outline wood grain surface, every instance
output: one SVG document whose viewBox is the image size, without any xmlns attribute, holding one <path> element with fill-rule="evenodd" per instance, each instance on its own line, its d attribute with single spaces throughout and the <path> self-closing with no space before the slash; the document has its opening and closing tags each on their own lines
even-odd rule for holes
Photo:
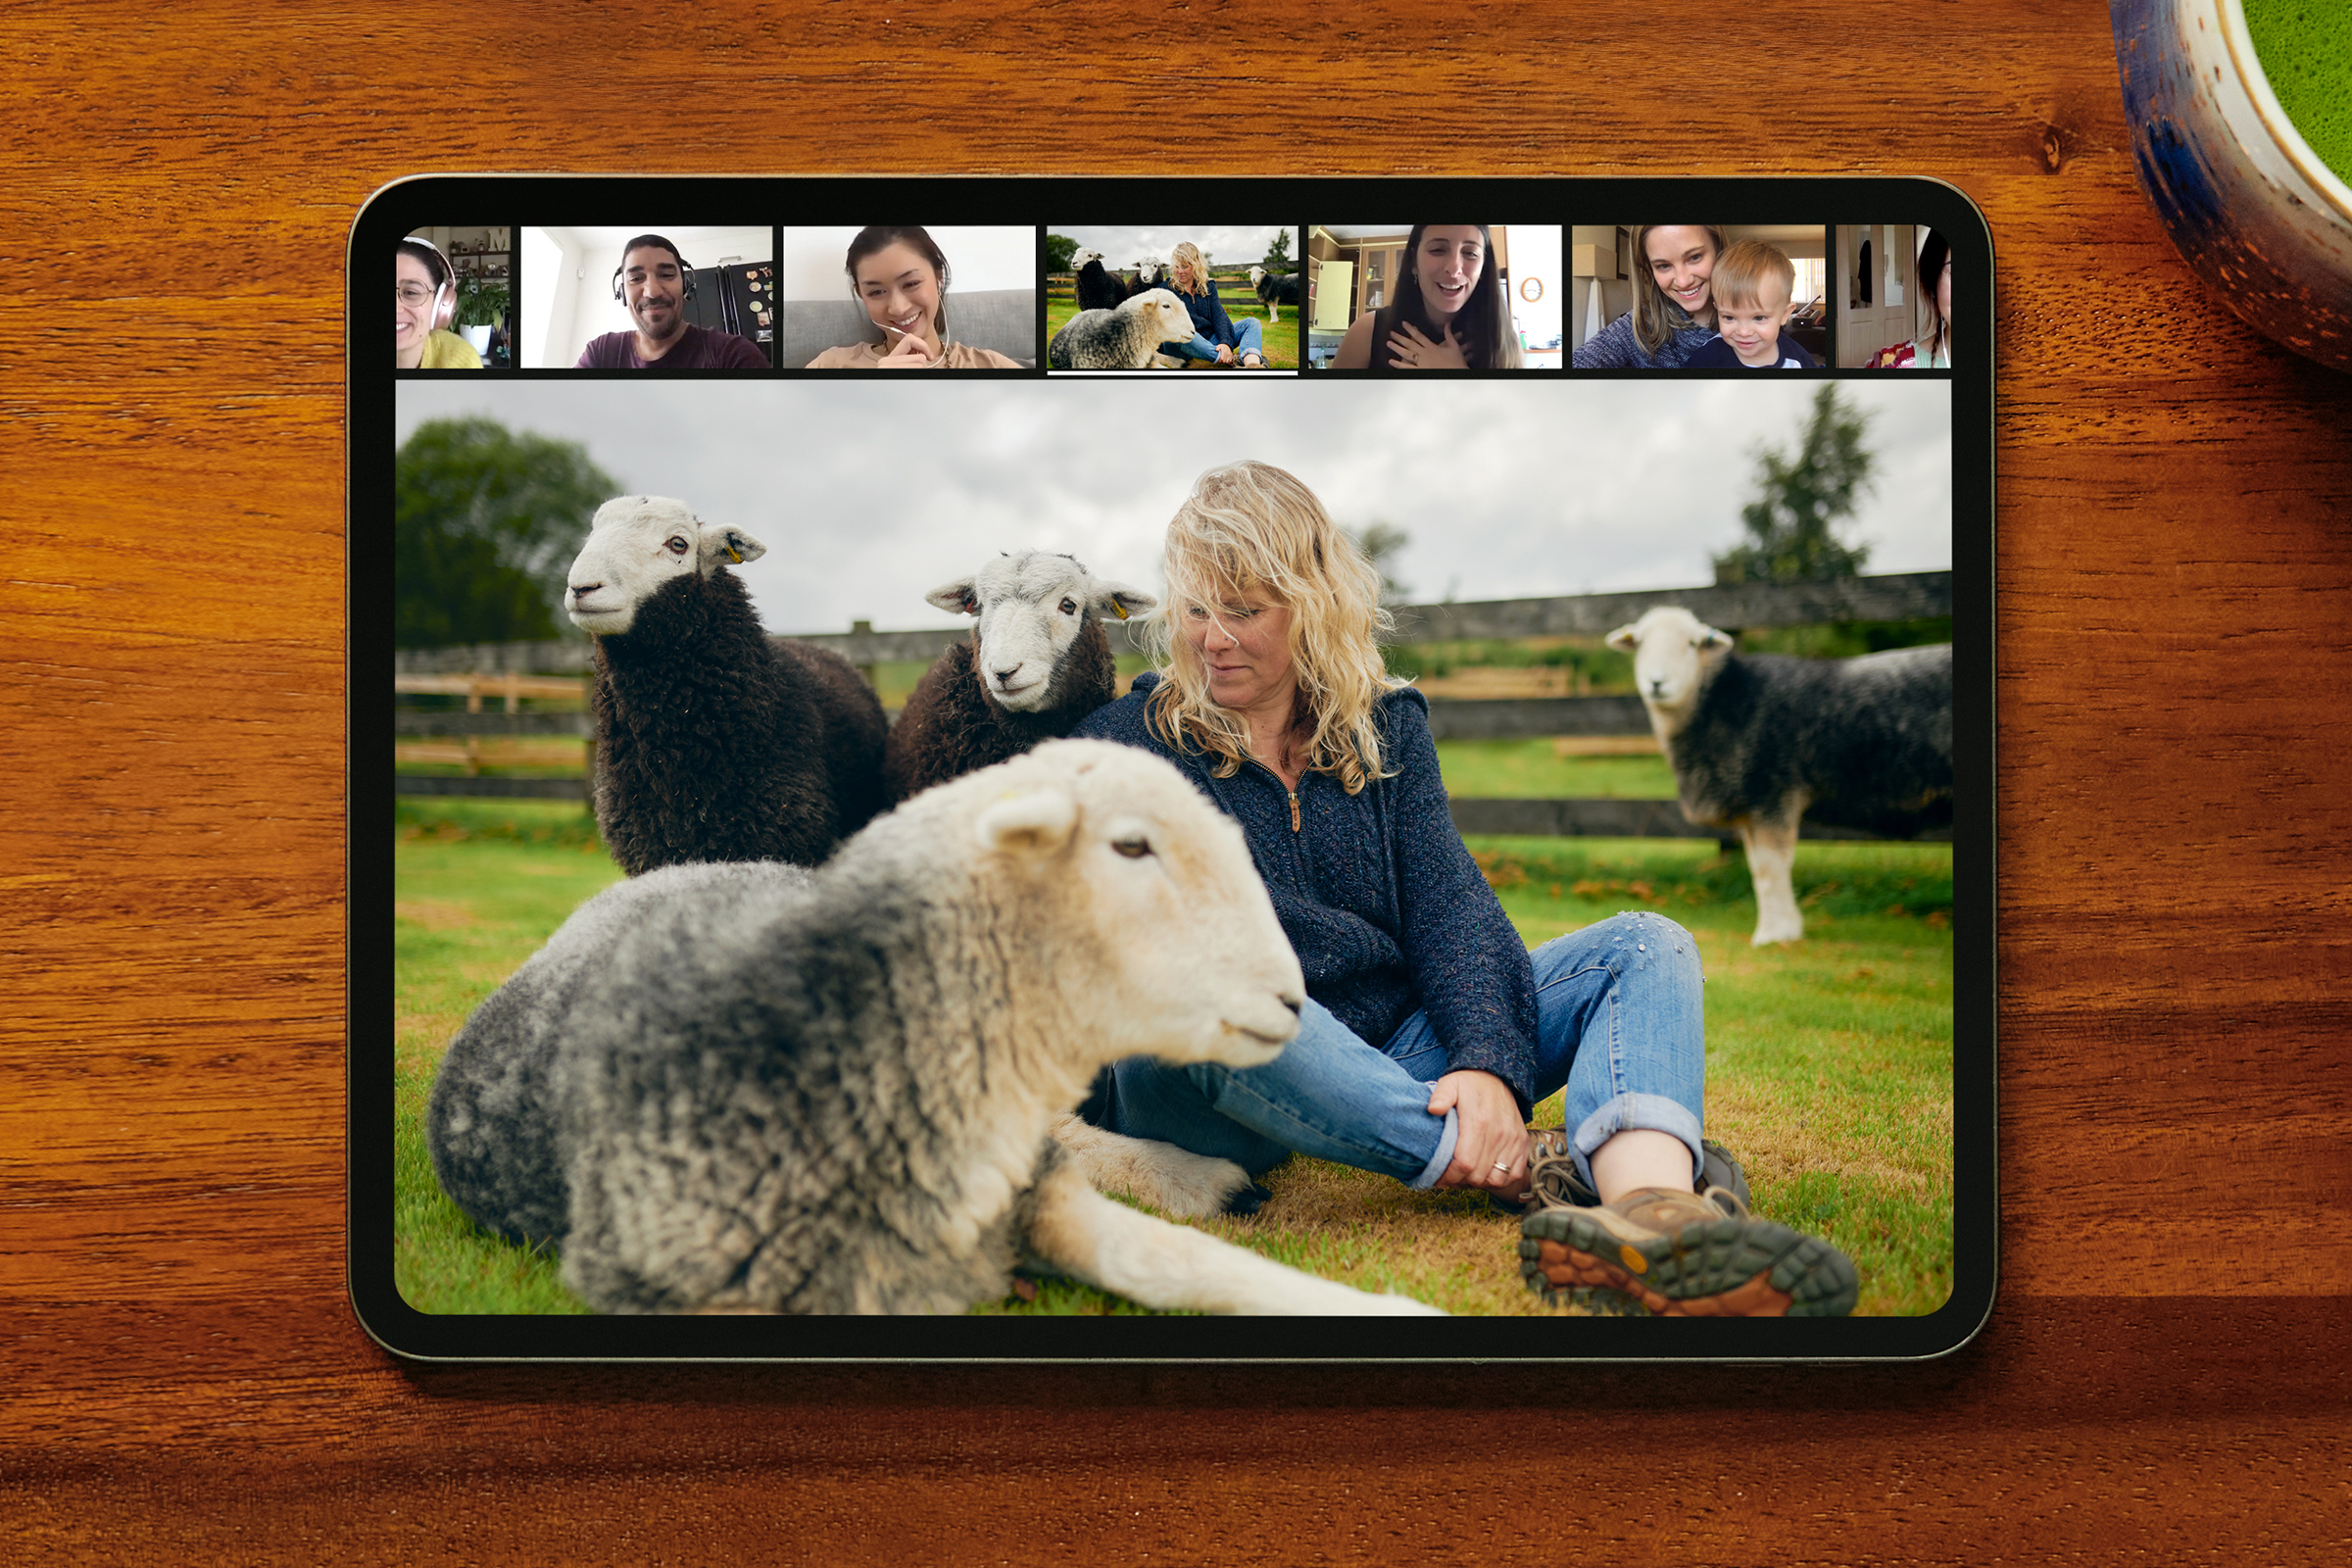
<svg viewBox="0 0 2352 1568">
<path fill-rule="evenodd" d="M 0 15 L 10 100 L 0 199 L 0 1562 L 1004 1561 L 2335 1562 L 2352 1546 L 2351 1309 L 2352 704 L 2343 673 L 2352 554 L 2352 384 L 2259 340 L 2192 283 L 2133 187 L 2103 6 L 2087 2 L 1692 4 L 1668 17 L 1564 4 L 1102 7 L 656 6 L 148 7 L 17 3 Z M 1957 183 L 1988 214 L 1998 252 L 2003 1293 L 1986 1334 L 1942 1362 L 1879 1368 L 927 1369 L 416 1368 L 368 1343 L 343 1301 L 342 267 L 348 222 L 369 191 L 400 174 L 457 171 L 1933 175 Z"/>
</svg>

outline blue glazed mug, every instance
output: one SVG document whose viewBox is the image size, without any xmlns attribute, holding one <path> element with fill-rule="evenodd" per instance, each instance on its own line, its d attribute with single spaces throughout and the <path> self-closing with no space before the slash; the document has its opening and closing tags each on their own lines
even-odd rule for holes
<svg viewBox="0 0 2352 1568">
<path fill-rule="evenodd" d="M 2134 163 L 2142 188 L 2189 268 L 2240 317 L 2279 344 L 2332 368 L 2352 373 L 2352 189 L 2318 158 L 2284 114 L 2258 62 L 2239 0 L 2111 0 L 2111 19 Z"/>
</svg>

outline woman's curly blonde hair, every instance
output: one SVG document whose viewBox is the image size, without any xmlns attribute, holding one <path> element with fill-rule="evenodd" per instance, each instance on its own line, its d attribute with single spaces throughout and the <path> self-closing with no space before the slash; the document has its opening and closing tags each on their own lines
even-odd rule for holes
<svg viewBox="0 0 2352 1568">
<path fill-rule="evenodd" d="M 1202 472 L 1167 527 L 1164 560 L 1167 594 L 1161 610 L 1144 628 L 1146 642 L 1164 677 L 1146 708 L 1152 733 L 1179 751 L 1194 750 L 1215 756 L 1214 776 L 1233 777 L 1250 753 L 1245 716 L 1214 704 L 1199 651 L 1183 630 L 1196 611 L 1213 619 L 1240 597 L 1257 591 L 1290 610 L 1290 653 L 1298 681 L 1298 723 L 1308 734 L 1303 750 L 1308 769 L 1332 775 L 1351 796 L 1385 775 L 1376 707 L 1383 693 L 1401 683 L 1388 676 L 1376 639 L 1394 624 L 1380 601 L 1380 573 L 1297 476 L 1263 462 L 1246 461 Z"/>
</svg>

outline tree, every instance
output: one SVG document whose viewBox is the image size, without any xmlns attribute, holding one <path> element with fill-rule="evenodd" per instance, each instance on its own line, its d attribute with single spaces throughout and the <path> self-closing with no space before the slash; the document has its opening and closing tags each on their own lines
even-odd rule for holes
<svg viewBox="0 0 2352 1568">
<path fill-rule="evenodd" d="M 1068 272 L 1074 270 L 1074 255 L 1080 247 L 1076 239 L 1070 236 L 1049 233 L 1046 242 L 1047 263 L 1046 270 L 1049 273 Z"/>
<path fill-rule="evenodd" d="M 1361 528 L 1349 527 L 1344 529 L 1365 557 L 1381 574 L 1381 599 L 1384 604 L 1399 604 L 1410 591 L 1409 586 L 1397 581 L 1391 573 L 1390 568 L 1397 555 L 1409 541 L 1409 531 L 1386 520 L 1376 519 Z"/>
<path fill-rule="evenodd" d="M 584 541 L 594 511 L 621 488 L 574 443 L 509 429 L 493 419 L 474 417 L 424 421 L 400 448 L 395 458 L 395 646 L 405 648 L 553 638 L 569 626 L 555 619 L 569 565 Z"/>
<path fill-rule="evenodd" d="M 1717 584 L 1821 582 L 1856 576 L 1868 558 L 1868 546 L 1845 546 L 1832 532 L 1832 524 L 1854 514 L 1860 497 L 1872 488 L 1875 455 L 1862 444 L 1870 416 L 1844 402 L 1836 383 L 1820 386 L 1793 458 L 1776 446 L 1758 452 L 1757 497 L 1742 509 L 1741 518 L 1749 539 L 1714 561 Z"/>
<path fill-rule="evenodd" d="M 1292 231 L 1288 228 L 1277 229 L 1259 265 L 1273 272 L 1284 272 L 1291 269 L 1291 255 Z"/>
</svg>

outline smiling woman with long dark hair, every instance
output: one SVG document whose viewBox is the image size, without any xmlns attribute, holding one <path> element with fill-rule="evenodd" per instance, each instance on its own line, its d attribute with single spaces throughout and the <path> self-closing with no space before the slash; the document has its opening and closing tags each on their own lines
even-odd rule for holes
<svg viewBox="0 0 2352 1568">
<path fill-rule="evenodd" d="M 1350 324 L 1332 363 L 1336 369 L 1415 370 L 1520 368 L 1523 363 L 1516 330 L 1494 252 L 1490 224 L 1414 224 L 1404 252 L 1406 272 L 1386 305 Z"/>
</svg>

